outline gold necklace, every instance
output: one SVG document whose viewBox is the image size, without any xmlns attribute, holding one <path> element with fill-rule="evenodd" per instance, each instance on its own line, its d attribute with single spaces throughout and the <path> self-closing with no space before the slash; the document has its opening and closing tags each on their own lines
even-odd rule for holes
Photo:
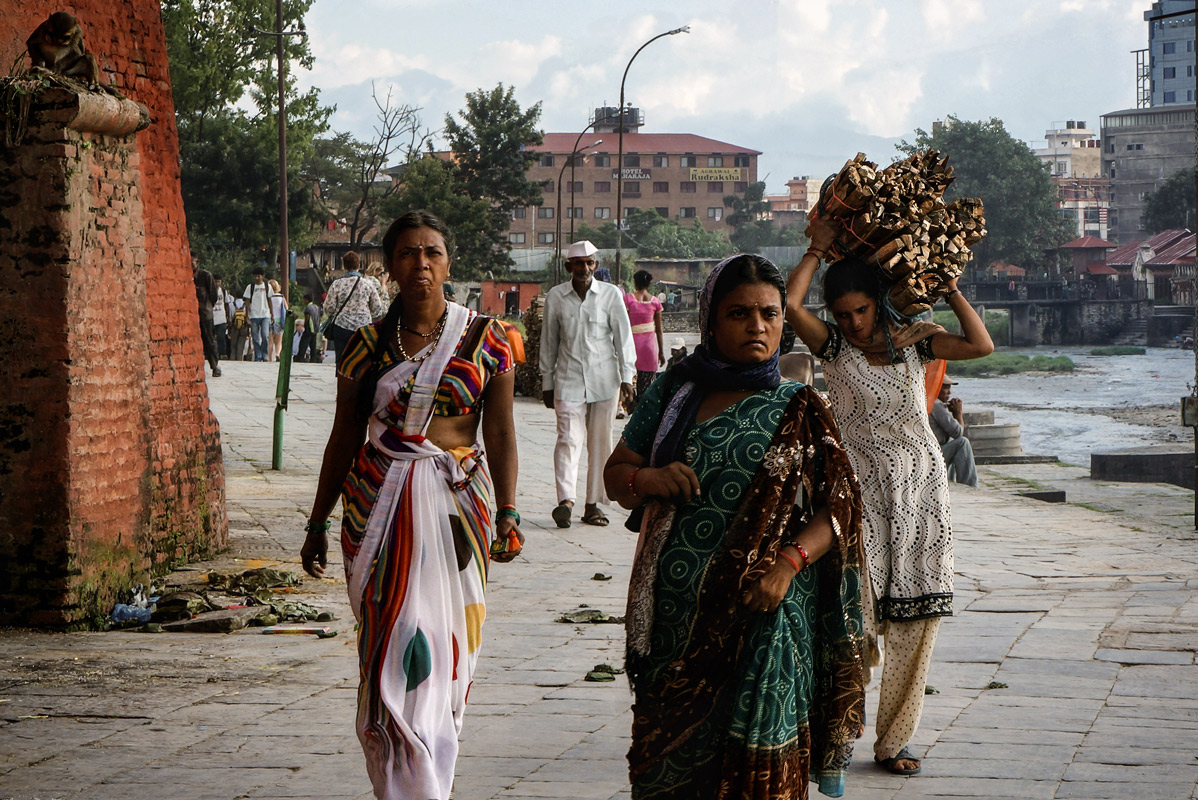
<svg viewBox="0 0 1198 800">
<path fill-rule="evenodd" d="M 445 326 L 447 311 L 443 314 L 436 328 L 428 335 L 436 337 L 430 344 L 426 346 L 427 351 L 426 354 L 418 359 L 413 359 L 406 351 L 402 342 L 402 330 L 405 330 L 402 325 L 396 332 L 395 339 L 398 352 L 403 361 L 410 361 L 414 363 L 420 363 L 427 359 L 435 350 Z M 424 335 L 414 331 L 410 332 L 424 337 Z"/>
<path fill-rule="evenodd" d="M 425 339 L 428 339 L 440 333 L 443 328 L 447 318 L 448 310 L 448 305 L 443 312 L 433 330 L 427 333 L 423 333 L 400 324 L 401 329 Z"/>
</svg>

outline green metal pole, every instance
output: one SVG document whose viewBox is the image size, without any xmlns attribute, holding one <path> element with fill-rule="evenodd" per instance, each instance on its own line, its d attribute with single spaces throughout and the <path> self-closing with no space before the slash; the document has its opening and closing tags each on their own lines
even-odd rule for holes
<svg viewBox="0 0 1198 800">
<path fill-rule="evenodd" d="M 295 326 L 295 313 L 288 309 L 285 315 L 282 349 L 276 392 L 276 405 L 274 415 L 272 454 L 272 470 L 280 470 L 282 462 L 284 413 L 287 406 L 292 358 L 292 344 Z"/>
</svg>

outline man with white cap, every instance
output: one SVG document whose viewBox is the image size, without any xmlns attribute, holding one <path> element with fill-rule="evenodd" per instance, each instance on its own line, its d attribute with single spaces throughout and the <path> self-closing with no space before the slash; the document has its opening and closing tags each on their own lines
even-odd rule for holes
<svg viewBox="0 0 1198 800">
<path fill-rule="evenodd" d="M 597 247 L 585 240 L 570 245 L 565 260 L 573 278 L 553 288 L 547 293 L 540 343 L 540 363 L 545 407 L 555 410 L 557 421 L 554 463 L 558 503 L 551 515 L 558 527 L 568 527 L 575 500 L 579 461 L 585 436 L 588 457 L 586 499 L 582 522 L 595 525 L 607 525 L 609 520 L 597 504 L 608 501 L 603 484 L 603 468 L 613 448 L 612 429 L 620 396 L 631 403 L 636 359 L 631 326 L 618 286 L 594 280 Z"/>
<path fill-rule="evenodd" d="M 950 480 L 973 487 L 977 487 L 977 475 L 975 461 L 971 443 L 965 433 L 962 401 L 958 398 L 951 398 L 951 386 L 958 385 L 956 381 L 945 376 L 929 417 L 930 426 L 941 447 Z"/>
</svg>

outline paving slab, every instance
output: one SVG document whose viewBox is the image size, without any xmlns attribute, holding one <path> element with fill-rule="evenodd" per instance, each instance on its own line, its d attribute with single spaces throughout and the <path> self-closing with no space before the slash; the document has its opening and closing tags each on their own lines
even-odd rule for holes
<svg viewBox="0 0 1198 800">
<path fill-rule="evenodd" d="M 1198 591 L 1198 537 L 1160 511 L 1188 501 L 1173 487 L 1083 486 L 1080 476 L 1051 465 L 1002 465 L 1000 474 L 1065 483 L 1070 500 L 1106 492 L 1121 512 L 1101 513 L 1074 503 L 1047 504 L 1012 495 L 983 467 L 983 488 L 952 487 L 958 582 L 955 616 L 943 624 L 929 680 L 941 693 L 930 696 L 912 749 L 927 756 L 923 775 L 910 778 L 891 775 L 872 762 L 873 725 L 859 743 L 844 797 L 857 800 L 929 798 L 1194 798 L 1198 789 L 1192 743 L 1198 735 Z M 44 633 L 16 630 L 0 634 L 0 800 L 109 800 L 323 798 L 364 800 L 372 795 L 353 727 L 358 662 L 339 552 L 334 547 L 327 580 L 304 579 L 291 596 L 335 613 L 340 634 L 334 640 L 237 634 Z M 551 460 L 553 417 L 537 399 L 516 398 L 517 434 L 521 458 L 519 500 L 529 544 L 523 557 L 491 570 L 484 643 L 463 731 L 456 789 L 458 798 L 629 799 L 625 762 L 631 716 L 627 681 L 591 685 L 581 679 L 594 664 L 623 662 L 623 627 L 556 623 L 558 615 L 584 606 L 622 615 L 636 537 L 622 527 L 623 511 L 611 508 L 612 526 L 556 528 L 549 515 L 555 501 Z M 230 550 L 168 576 L 170 585 L 194 584 L 209 570 L 228 572 L 267 566 L 299 572 L 298 550 L 332 413 L 335 384 L 331 365 L 296 364 L 284 428 L 284 470 L 269 469 L 276 372 L 269 364 L 224 363 L 224 378 L 209 380 L 212 410 L 221 424 L 230 524 Z M 871 716 L 877 703 L 877 682 L 867 692 Z"/>
</svg>

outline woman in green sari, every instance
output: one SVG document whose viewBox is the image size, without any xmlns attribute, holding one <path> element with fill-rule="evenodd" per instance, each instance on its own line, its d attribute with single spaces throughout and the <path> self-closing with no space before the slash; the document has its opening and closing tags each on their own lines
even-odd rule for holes
<svg viewBox="0 0 1198 800">
<path fill-rule="evenodd" d="M 630 770 L 634 798 L 752 798 L 758 800 L 808 797 L 809 779 L 830 797 L 842 794 L 852 743 L 862 728 L 864 704 L 860 593 L 860 502 L 851 468 L 827 405 L 808 385 L 780 379 L 778 357 L 785 303 L 785 283 L 775 266 L 761 257 L 741 254 L 718 264 L 699 296 L 703 345 L 652 385 L 637 408 L 605 470 L 607 493 L 633 512 L 641 533 L 629 588 L 627 666 L 635 695 Z"/>
</svg>

